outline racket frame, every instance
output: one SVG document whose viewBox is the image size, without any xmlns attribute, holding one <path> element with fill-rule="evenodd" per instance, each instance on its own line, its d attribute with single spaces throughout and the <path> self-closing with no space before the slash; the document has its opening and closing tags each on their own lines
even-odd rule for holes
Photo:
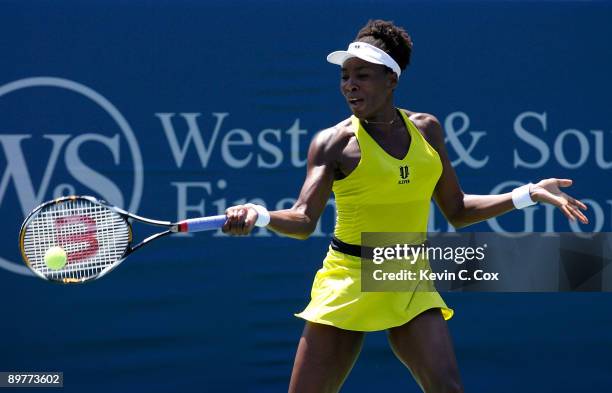
<svg viewBox="0 0 612 393">
<path fill-rule="evenodd" d="M 48 281 L 67 284 L 79 283 L 83 283 L 101 278 L 117 267 L 131 254 L 146 244 L 156 239 L 178 232 L 187 232 L 186 220 L 175 222 L 156 220 L 143 217 L 126 211 L 97 198 L 91 196 L 75 195 L 71 195 L 58 198 L 45 202 L 34 208 L 21 225 L 19 236 L 19 244 L 22 257 L 26 265 L 38 276 Z M 88 278 L 63 278 L 59 280 L 50 279 L 45 275 L 34 269 L 27 256 L 25 251 L 24 240 L 29 223 L 36 217 L 39 212 L 49 206 L 78 200 L 81 199 L 105 207 L 118 214 L 126 223 L 128 230 L 128 241 L 125 249 L 121 257 L 98 274 Z M 129 219 L 155 226 L 159 226 L 167 228 L 165 231 L 159 232 L 149 236 L 136 245 L 132 245 L 133 237 L 132 224 Z"/>
</svg>

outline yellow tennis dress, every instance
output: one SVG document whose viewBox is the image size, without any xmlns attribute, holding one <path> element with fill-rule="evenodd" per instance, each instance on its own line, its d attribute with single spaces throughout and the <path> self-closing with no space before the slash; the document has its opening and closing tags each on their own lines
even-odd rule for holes
<svg viewBox="0 0 612 393">
<path fill-rule="evenodd" d="M 357 167 L 346 178 L 334 181 L 333 188 L 337 211 L 335 237 L 347 244 L 361 245 L 361 232 L 426 232 L 431 198 L 433 191 L 442 172 L 442 166 L 438 153 L 424 138 L 404 112 L 400 110 L 411 140 L 408 152 L 403 159 L 397 159 L 389 155 L 362 127 L 358 118 L 352 116 L 352 122 L 361 152 L 361 158 Z M 305 310 L 295 315 L 312 322 L 335 326 L 344 329 L 358 331 L 376 331 L 402 325 L 424 311 L 438 307 L 447 321 L 453 314 L 437 291 L 365 292 L 361 291 L 361 261 L 359 257 L 348 255 L 335 250 L 330 247 L 321 267 L 316 274 L 311 293 L 311 300 Z"/>
</svg>

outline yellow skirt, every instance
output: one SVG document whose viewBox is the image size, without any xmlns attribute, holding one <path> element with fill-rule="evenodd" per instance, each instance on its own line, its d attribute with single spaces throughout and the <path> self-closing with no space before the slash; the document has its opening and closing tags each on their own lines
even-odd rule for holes
<svg viewBox="0 0 612 393">
<path fill-rule="evenodd" d="M 316 274 L 311 293 L 311 301 L 303 312 L 294 315 L 309 321 L 333 326 L 347 330 L 360 331 L 377 331 L 403 325 L 424 311 L 434 308 L 439 308 L 445 320 L 451 319 L 454 310 L 449 309 L 437 291 L 375 292 L 361 292 L 361 263 L 360 258 L 348 255 L 334 250 L 330 247 L 322 267 Z"/>
</svg>

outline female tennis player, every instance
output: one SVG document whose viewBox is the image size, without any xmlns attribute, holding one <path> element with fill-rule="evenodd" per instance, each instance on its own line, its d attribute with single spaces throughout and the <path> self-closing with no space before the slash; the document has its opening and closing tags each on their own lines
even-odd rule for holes
<svg viewBox="0 0 612 393">
<path fill-rule="evenodd" d="M 498 195 L 468 195 L 463 192 L 446 152 L 442 127 L 433 115 L 396 108 L 393 98 L 400 76 L 409 64 L 412 46 L 411 38 L 403 29 L 388 21 L 374 20 L 361 29 L 346 51 L 332 52 L 327 61 L 341 66 L 340 89 L 353 115 L 315 136 L 309 148 L 306 178 L 296 203 L 291 209 L 269 212 L 259 205 L 241 205 L 228 208 L 224 232 L 236 235 L 248 235 L 256 222 L 266 224 L 271 230 L 303 240 L 312 233 L 332 191 L 335 195 L 337 218 L 333 239 L 322 267 L 315 276 L 309 305 L 298 316 L 307 321 L 298 346 L 289 389 L 290 393 L 319 392 L 338 392 L 360 352 L 365 331 L 387 330 L 391 347 L 425 392 L 462 392 L 463 388 L 446 322 L 453 314 L 437 292 L 360 292 L 360 236 L 362 232 L 426 232 L 430 201 L 432 196 L 450 224 L 459 228 L 540 202 L 556 205 L 568 219 L 588 222 L 582 211 L 586 206 L 559 189 L 573 184 L 570 179 L 547 179 L 521 186 L 509 193 Z"/>
</svg>

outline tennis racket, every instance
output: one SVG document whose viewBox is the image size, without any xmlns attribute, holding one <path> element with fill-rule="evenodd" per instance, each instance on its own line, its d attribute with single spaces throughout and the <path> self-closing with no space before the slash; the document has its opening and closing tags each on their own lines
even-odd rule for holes
<svg viewBox="0 0 612 393">
<path fill-rule="evenodd" d="M 226 221 L 225 215 L 189 219 L 178 222 L 159 221 L 141 217 L 123 210 L 91 196 L 68 196 L 46 202 L 35 208 L 24 221 L 20 229 L 19 242 L 24 263 L 38 276 L 47 280 L 66 284 L 81 283 L 101 278 L 110 272 L 135 251 L 156 239 L 178 232 L 194 232 L 220 229 Z M 152 235 L 134 245 L 131 221 L 135 221 L 157 226 L 166 227 L 164 231 Z M 61 247 L 66 253 L 66 263 L 61 269 L 53 270 L 45 262 L 45 253 L 52 247 Z"/>
</svg>

